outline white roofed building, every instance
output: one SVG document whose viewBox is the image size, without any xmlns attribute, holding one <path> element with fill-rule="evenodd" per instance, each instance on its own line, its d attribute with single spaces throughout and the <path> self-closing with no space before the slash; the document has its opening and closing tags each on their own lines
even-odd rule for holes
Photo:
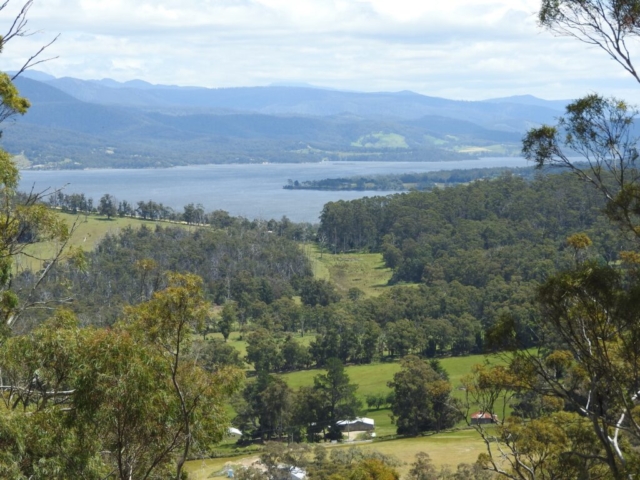
<svg viewBox="0 0 640 480">
<path fill-rule="evenodd" d="M 375 422 L 373 419 L 365 417 L 358 417 L 352 420 L 342 420 L 337 422 L 338 427 L 344 432 L 358 432 L 371 431 L 375 429 Z"/>
</svg>

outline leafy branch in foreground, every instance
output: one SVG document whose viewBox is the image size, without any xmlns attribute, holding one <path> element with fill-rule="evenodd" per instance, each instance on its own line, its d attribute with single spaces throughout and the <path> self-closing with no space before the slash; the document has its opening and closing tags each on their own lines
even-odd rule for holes
<svg viewBox="0 0 640 480">
<path fill-rule="evenodd" d="M 188 355 L 192 337 L 200 329 L 202 312 L 208 308 L 202 297 L 201 281 L 196 276 L 171 274 L 168 289 L 155 293 L 150 301 L 129 309 L 124 319 L 109 329 L 80 328 L 72 313 L 63 311 L 28 334 L 12 336 L 0 348 L 0 363 L 2 398 L 7 413 L 0 422 L 1 442 L 4 446 L 0 459 L 0 472 L 12 472 L 6 478 L 40 478 L 44 475 L 53 478 L 181 478 L 184 462 L 194 451 L 205 453 L 226 434 L 227 423 L 225 401 L 238 387 L 242 376 L 239 370 L 223 367 L 210 374 Z"/>
<path fill-rule="evenodd" d="M 636 0 L 542 0 L 538 18 L 540 25 L 559 35 L 572 37 L 590 45 L 597 46 L 603 50 L 637 80 L 640 82 L 640 77 L 633 64 L 631 51 L 627 43 L 627 39 L 637 37 L 640 32 L 640 2 Z"/>
<path fill-rule="evenodd" d="M 566 116 L 560 118 L 557 126 L 544 126 L 529 131 L 523 141 L 523 153 L 526 159 L 532 161 L 539 167 L 548 166 L 557 166 L 569 169 L 581 178 L 595 187 L 604 195 L 607 201 L 606 211 L 610 219 L 640 237 L 640 173 L 638 169 L 638 138 L 635 134 L 634 123 L 638 111 L 624 102 L 613 98 L 605 98 L 599 95 L 591 94 L 570 104 L 566 108 Z M 580 155 L 586 163 L 577 165 L 572 153 Z"/>
</svg>

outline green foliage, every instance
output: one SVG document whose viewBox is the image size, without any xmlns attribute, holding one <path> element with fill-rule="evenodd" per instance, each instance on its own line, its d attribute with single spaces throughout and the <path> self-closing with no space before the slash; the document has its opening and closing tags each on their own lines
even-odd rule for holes
<svg viewBox="0 0 640 480">
<path fill-rule="evenodd" d="M 336 252 L 362 248 L 381 252 L 386 262 L 394 271 L 391 283 L 409 282 L 422 284 L 418 290 L 398 288 L 383 292 L 378 298 L 358 302 L 357 315 L 374 321 L 386 330 L 387 324 L 410 320 L 411 327 L 390 329 L 392 345 L 400 350 L 430 356 L 441 354 L 462 354 L 481 351 L 484 346 L 484 334 L 503 314 L 512 316 L 524 346 L 536 345 L 539 334 L 539 314 L 535 302 L 535 286 L 558 269 L 567 268 L 575 263 L 576 251 L 565 242 L 570 235 L 583 234 L 592 239 L 593 246 L 580 252 L 580 258 L 596 258 L 610 263 L 620 259 L 620 250 L 631 250 L 629 239 L 612 231 L 602 212 L 605 202 L 595 191 L 569 175 L 549 175 L 528 182 L 514 176 L 426 193 L 420 192 L 352 201 L 327 203 L 323 211 L 319 237 Z M 406 336 L 408 343 L 399 340 L 407 328 L 419 334 Z"/>
<path fill-rule="evenodd" d="M 389 394 L 386 395 L 382 393 L 366 395 L 365 399 L 368 408 L 378 410 L 382 407 L 391 403 L 393 399 Z"/>
<path fill-rule="evenodd" d="M 234 302 L 228 300 L 224 305 L 221 313 L 219 321 L 217 323 L 218 329 L 226 342 L 233 328 L 238 322 L 237 308 Z"/>
<path fill-rule="evenodd" d="M 364 450 L 354 447 L 346 449 L 333 449 L 330 455 L 321 447 L 316 447 L 314 451 L 314 459 L 306 464 L 306 469 L 311 479 L 322 479 L 349 480 L 353 478 L 360 479 L 395 479 L 399 478 L 395 469 L 400 463 L 396 458 L 390 455 L 385 455 L 375 450 Z"/>
<path fill-rule="evenodd" d="M 542 126 L 529 132 L 523 142 L 523 151 L 526 157 L 536 162 L 539 167 L 546 165 L 559 166 L 570 169 L 580 178 L 600 191 L 606 200 L 606 213 L 610 220 L 621 225 L 630 232 L 640 235 L 640 209 L 638 205 L 640 173 L 637 166 L 639 155 L 637 148 L 638 139 L 634 131 L 634 121 L 638 111 L 623 101 L 613 98 L 606 98 L 596 94 L 592 94 L 573 102 L 567 106 L 566 116 L 559 119 L 557 127 Z M 577 168 L 566 154 L 566 149 L 571 149 L 588 159 L 586 168 Z"/>
<path fill-rule="evenodd" d="M 51 319 L 29 333 L 11 337 L 0 347 L 0 367 L 5 411 L 0 436 L 4 445 L 0 469 L 12 478 L 104 478 L 110 471 L 117 479 L 181 477 L 182 464 L 193 450 L 205 452 L 226 433 L 225 401 L 237 389 L 241 377 L 237 371 L 219 367 L 212 375 L 188 358 L 192 337 L 198 330 L 207 307 L 202 297 L 201 282 L 196 276 L 168 275 L 168 288 L 155 294 L 151 300 L 127 311 L 126 318 L 109 329 L 80 329 L 74 316 L 69 311 L 60 311 Z"/>
<path fill-rule="evenodd" d="M 309 278 L 304 280 L 300 288 L 300 296 L 303 303 L 309 306 L 317 306 L 317 305 L 325 307 L 340 300 L 340 296 L 336 291 L 334 286 L 326 280 Z"/>
<path fill-rule="evenodd" d="M 294 396 L 292 391 L 282 379 L 261 371 L 256 380 L 247 384 L 242 394 L 242 398 L 237 399 L 234 403 L 234 408 L 238 413 L 233 423 L 243 431 L 243 435 L 263 440 L 280 439 L 285 438 L 292 433 L 292 417 Z"/>
<path fill-rule="evenodd" d="M 297 397 L 294 416 L 297 425 L 306 426 L 306 432 L 309 439 L 314 441 L 321 432 L 327 439 L 338 439 L 343 437 L 338 425 L 338 421 L 354 419 L 361 411 L 363 405 L 356 395 L 358 386 L 352 383 L 342 364 L 338 359 L 332 358 L 327 361 L 327 370 L 325 374 L 319 374 L 314 377 L 312 387 L 304 387 L 299 390 Z"/>
<path fill-rule="evenodd" d="M 116 200 L 113 196 L 109 194 L 105 194 L 100 198 L 98 206 L 98 213 L 107 217 L 108 220 L 115 216 L 118 212 L 117 206 L 118 204 Z"/>
<path fill-rule="evenodd" d="M 0 123 L 17 114 L 24 115 L 30 106 L 30 102 L 25 98 L 21 97 L 11 78 L 7 73 L 1 72 L 0 75 L 0 98 L 2 99 L 2 103 L 0 107 Z M 3 183 L 8 184 L 6 181 L 6 177 L 3 177 Z M 16 188 L 14 184 L 12 188 Z"/>
<path fill-rule="evenodd" d="M 449 382 L 441 377 L 428 363 L 414 356 L 407 356 L 402 361 L 402 369 L 394 375 L 393 379 L 387 385 L 394 390 L 394 400 L 392 404 L 393 420 L 396 425 L 399 434 L 417 435 L 422 432 L 432 430 L 439 431 L 453 426 L 457 420 L 457 415 L 453 400 L 450 395 L 452 388 Z"/>
<path fill-rule="evenodd" d="M 247 334 L 247 354 L 246 358 L 247 362 L 252 363 L 258 372 L 271 372 L 280 370 L 284 362 L 280 349 L 280 345 L 270 332 L 263 328 L 260 328 Z"/>
<path fill-rule="evenodd" d="M 533 167 L 512 168 L 504 167 L 482 168 L 458 170 L 445 170 L 433 172 L 378 175 L 365 177 L 331 178 L 319 180 L 301 181 L 291 181 L 282 188 L 292 190 L 329 190 L 340 191 L 344 190 L 391 191 L 418 190 L 422 191 L 435 189 L 440 183 L 449 186 L 471 182 L 476 180 L 497 178 L 507 172 L 532 180 L 536 173 Z"/>
<path fill-rule="evenodd" d="M 196 356 L 204 369 L 212 373 L 221 368 L 230 367 L 244 368 L 245 364 L 240 355 L 238 350 L 221 339 L 217 338 L 207 339 L 201 346 Z"/>
<path fill-rule="evenodd" d="M 168 270 L 198 274 L 204 279 L 203 287 L 208 297 L 221 306 L 229 300 L 235 302 L 237 319 L 232 321 L 241 324 L 251 319 L 252 308 L 257 302 L 267 300 L 273 301 L 294 294 L 293 283 L 311 274 L 309 262 L 297 244 L 285 237 L 269 234 L 262 224 L 240 223 L 236 226 L 221 230 L 204 228 L 193 231 L 178 227 L 159 227 L 123 228 L 115 235 L 109 234 L 98 243 L 95 250 L 86 254 L 84 266 L 80 268 L 73 263 L 62 263 L 55 268 L 55 277 L 41 281 L 40 290 L 33 295 L 33 301 L 44 301 L 48 298 L 72 296 L 75 300 L 73 307 L 83 323 L 103 325 L 113 323 L 124 305 L 138 303 L 150 297 L 152 293 L 167 284 L 161 273 Z M 14 285 L 25 290 L 37 279 L 32 272 L 24 272 L 22 276 L 14 279 Z M 146 262 L 147 266 L 143 268 L 140 262 Z"/>
<path fill-rule="evenodd" d="M 384 464 L 381 460 L 375 459 L 367 459 L 360 462 L 354 466 L 348 478 L 350 480 L 399 480 L 400 476 L 394 469 Z"/>
</svg>

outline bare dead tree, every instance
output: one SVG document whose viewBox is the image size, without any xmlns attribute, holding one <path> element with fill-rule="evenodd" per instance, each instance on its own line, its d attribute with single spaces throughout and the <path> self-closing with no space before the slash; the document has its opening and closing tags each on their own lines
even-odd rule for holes
<svg viewBox="0 0 640 480">
<path fill-rule="evenodd" d="M 33 4 L 33 0 L 28 0 L 22 7 L 19 12 L 14 18 L 6 33 L 0 37 L 0 52 L 7 43 L 13 39 L 19 37 L 28 37 L 42 32 L 38 30 L 34 31 L 28 29 L 28 19 L 27 15 Z M 45 58 L 40 58 L 44 51 L 52 45 L 59 38 L 59 34 L 45 44 L 35 53 L 28 58 L 16 73 L 12 75 L 11 80 L 15 80 L 18 76 L 28 69 L 45 62 L 58 58 L 57 56 Z M 9 5 L 11 0 L 5 0 L 0 6 L 0 15 Z"/>
</svg>

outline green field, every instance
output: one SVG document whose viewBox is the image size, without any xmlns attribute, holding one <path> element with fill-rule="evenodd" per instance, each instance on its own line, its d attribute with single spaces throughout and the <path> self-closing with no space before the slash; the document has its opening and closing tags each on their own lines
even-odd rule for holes
<svg viewBox="0 0 640 480">
<path fill-rule="evenodd" d="M 386 383 L 392 379 L 394 373 L 400 370 L 400 364 L 395 362 L 365 365 L 347 366 L 346 371 L 353 382 L 359 384 L 358 395 L 363 399 L 366 395 L 388 391 Z M 440 362 L 449 375 L 454 391 L 458 391 L 462 377 L 470 373 L 473 365 L 483 363 L 488 359 L 494 363 L 500 361 L 495 357 L 489 357 L 482 355 L 473 355 L 464 357 L 453 357 L 441 359 Z M 323 370 L 305 370 L 282 375 L 293 389 L 312 384 L 314 376 Z"/>
<path fill-rule="evenodd" d="M 384 441 L 384 436 L 395 436 L 395 427 L 391 422 L 389 409 L 366 410 L 365 415 L 375 420 L 378 440 L 371 444 L 365 444 L 364 448 L 377 450 L 383 453 L 395 456 L 406 464 L 398 469 L 403 475 L 407 471 L 417 452 L 427 452 L 438 467 L 446 465 L 453 467 L 460 463 L 472 463 L 485 448 L 483 442 L 474 430 L 464 429 L 456 431 L 413 438 L 403 438 Z M 357 394 L 364 401 L 366 395 L 390 391 L 386 384 L 400 368 L 399 362 L 391 362 L 377 364 L 345 367 L 347 372 L 353 382 L 359 385 Z M 498 357 L 476 356 L 445 358 L 440 361 L 449 374 L 454 396 L 460 398 L 464 398 L 464 392 L 460 389 L 462 377 L 470 373 L 473 365 L 486 362 L 502 363 Z M 259 458 L 255 453 L 234 457 L 225 457 L 188 462 L 189 478 L 198 480 L 210 477 L 212 473 L 221 471 L 225 464 L 240 462 L 251 463 Z M 308 370 L 281 375 L 291 387 L 296 389 L 306 385 L 312 385 L 314 376 L 324 371 L 321 370 Z M 224 445 L 221 451 L 231 449 L 231 445 Z M 347 448 L 347 444 L 333 448 Z M 461 421 L 459 427 L 466 426 L 465 422 Z"/>
<path fill-rule="evenodd" d="M 400 370 L 400 364 L 395 362 L 348 366 L 345 369 L 352 382 L 358 384 L 357 396 L 365 403 L 366 395 L 389 392 L 388 381 L 392 380 L 394 374 Z M 470 374 L 473 366 L 488 361 L 492 363 L 502 363 L 498 357 L 489 357 L 482 355 L 472 355 L 474 356 L 443 358 L 439 361 L 448 373 L 453 389 L 453 396 L 460 399 L 464 399 L 464 392 L 461 388 L 461 381 L 464 376 Z M 389 408 L 379 410 L 367 410 L 365 416 L 375 419 L 377 437 L 396 434 L 395 427 L 391 422 Z M 295 389 L 313 384 L 313 377 L 324 371 L 320 370 L 307 370 L 282 375 L 291 388 Z M 462 421 L 458 426 L 464 426 L 466 422 Z"/>
<path fill-rule="evenodd" d="M 318 247 L 311 245 L 305 245 L 304 247 L 311 262 L 314 275 L 318 278 L 331 281 L 342 295 L 346 294 L 350 288 L 359 288 L 368 296 L 376 296 L 380 294 L 387 288 L 392 275 L 392 270 L 386 267 L 380 253 L 332 254 L 320 251 Z"/>
<path fill-rule="evenodd" d="M 475 430 L 468 429 L 414 438 L 406 438 L 389 441 L 376 441 L 372 443 L 358 445 L 365 450 L 375 450 L 387 455 L 392 455 L 404 463 L 396 469 L 404 476 L 410 468 L 410 464 L 415 460 L 415 455 L 420 452 L 428 453 L 436 467 L 450 466 L 453 470 L 459 463 L 471 463 L 475 462 L 479 454 L 485 451 L 485 445 Z M 254 453 L 243 456 L 190 461 L 185 466 L 191 480 L 203 480 L 208 478 L 223 477 L 222 471 L 226 464 L 240 464 L 249 465 L 258 460 L 258 456 Z M 329 448 L 349 448 L 349 445 L 327 446 Z"/>
</svg>

